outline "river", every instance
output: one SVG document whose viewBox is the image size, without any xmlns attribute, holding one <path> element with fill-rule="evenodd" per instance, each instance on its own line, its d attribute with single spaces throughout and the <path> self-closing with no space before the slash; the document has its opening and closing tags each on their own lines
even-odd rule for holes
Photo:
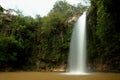
<svg viewBox="0 0 120 80">
<path fill-rule="evenodd" d="M 120 80 L 120 73 L 93 73 L 89 75 L 64 75 L 59 73 L 61 72 L 0 72 L 0 80 Z"/>
</svg>

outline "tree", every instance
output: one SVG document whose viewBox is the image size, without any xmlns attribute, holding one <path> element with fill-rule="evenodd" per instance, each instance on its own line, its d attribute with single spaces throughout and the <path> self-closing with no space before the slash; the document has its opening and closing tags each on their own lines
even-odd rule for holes
<svg viewBox="0 0 120 80">
<path fill-rule="evenodd" d="M 18 55 L 22 53 L 20 53 L 22 49 L 22 47 L 21 43 L 16 40 L 15 39 L 15 38 L 11 36 L 12 37 L 0 37 L 0 67 L 1 69 L 0 70 L 4 70 L 4 69 L 8 68 L 12 69 L 12 67 L 16 68 L 18 63 L 17 62 L 18 59 L 17 58 Z"/>
<path fill-rule="evenodd" d="M 119 18 L 120 20 L 119 14 L 119 10 L 120 10 L 117 6 L 119 2 L 118 1 L 108 0 L 91 0 L 91 4 L 88 20 L 88 29 L 89 33 L 88 31 L 90 37 L 88 39 L 88 51 L 89 59 L 90 63 L 94 64 L 97 67 L 95 68 L 99 67 L 102 69 L 100 70 L 113 71 L 118 71 L 118 73 L 120 69 L 117 67 L 115 66 L 120 66 L 118 54 L 119 52 L 119 50 L 118 50 L 120 47 L 118 47 L 119 43 L 119 37 L 120 35 L 118 29 L 119 23 L 118 25 Z M 106 68 L 103 67 L 105 64 Z M 97 65 L 101 65 L 102 66 L 97 66 Z M 112 63 L 115 62 L 117 63 Z"/>
</svg>

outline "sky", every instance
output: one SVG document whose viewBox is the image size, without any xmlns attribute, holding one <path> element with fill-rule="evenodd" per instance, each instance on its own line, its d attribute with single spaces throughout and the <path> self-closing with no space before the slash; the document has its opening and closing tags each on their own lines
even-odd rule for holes
<svg viewBox="0 0 120 80">
<path fill-rule="evenodd" d="M 0 0 L 0 4 L 3 8 L 8 9 L 10 8 L 13 9 L 17 10 L 18 8 L 21 12 L 22 10 L 22 13 L 26 16 L 30 16 L 35 17 L 35 15 L 39 14 L 41 17 L 46 16 L 50 11 L 53 7 L 53 5 L 54 5 L 56 1 L 60 1 L 58 0 Z M 66 0 L 67 2 L 73 5 L 80 3 L 85 4 L 84 0 Z"/>
</svg>

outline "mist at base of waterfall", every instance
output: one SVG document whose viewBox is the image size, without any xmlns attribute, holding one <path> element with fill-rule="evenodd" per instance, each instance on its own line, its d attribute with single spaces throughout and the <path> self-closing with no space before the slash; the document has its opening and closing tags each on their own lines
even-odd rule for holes
<svg viewBox="0 0 120 80">
<path fill-rule="evenodd" d="M 67 72 L 63 73 L 60 74 L 64 75 L 90 75 L 92 73 L 80 72 Z"/>
</svg>

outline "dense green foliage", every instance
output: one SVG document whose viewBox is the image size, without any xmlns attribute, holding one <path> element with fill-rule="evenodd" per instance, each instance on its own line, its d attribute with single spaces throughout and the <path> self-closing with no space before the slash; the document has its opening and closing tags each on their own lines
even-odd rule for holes
<svg viewBox="0 0 120 80">
<path fill-rule="evenodd" d="M 84 11 L 86 7 L 79 5 L 76 7 L 73 6 L 69 4 L 65 1 L 59 1 L 57 2 L 56 2 L 53 8 L 48 15 L 44 17 L 40 17 L 40 15 L 36 15 L 36 18 L 33 18 L 29 16 L 23 16 L 21 12 L 18 10 L 16 11 L 11 9 L 7 10 L 3 9 L 5 8 L 0 7 L 0 71 L 6 71 L 25 70 L 39 70 L 43 69 L 45 70 L 57 67 L 63 65 L 65 65 L 67 62 L 67 57 L 69 50 L 69 46 L 70 38 L 73 26 L 73 22 L 72 24 L 68 24 L 68 22 L 69 18 L 75 15 L 79 15 Z M 13 15 L 12 12 L 16 12 L 17 15 Z"/>
<path fill-rule="evenodd" d="M 90 64 L 92 69 L 102 71 L 113 71 L 120 72 L 120 31 L 119 29 L 120 25 L 119 20 L 120 22 L 120 8 L 118 7 L 120 3 L 119 0 L 91 0 L 91 5 L 88 12 L 87 22 L 88 32 L 88 64 Z"/>
</svg>

